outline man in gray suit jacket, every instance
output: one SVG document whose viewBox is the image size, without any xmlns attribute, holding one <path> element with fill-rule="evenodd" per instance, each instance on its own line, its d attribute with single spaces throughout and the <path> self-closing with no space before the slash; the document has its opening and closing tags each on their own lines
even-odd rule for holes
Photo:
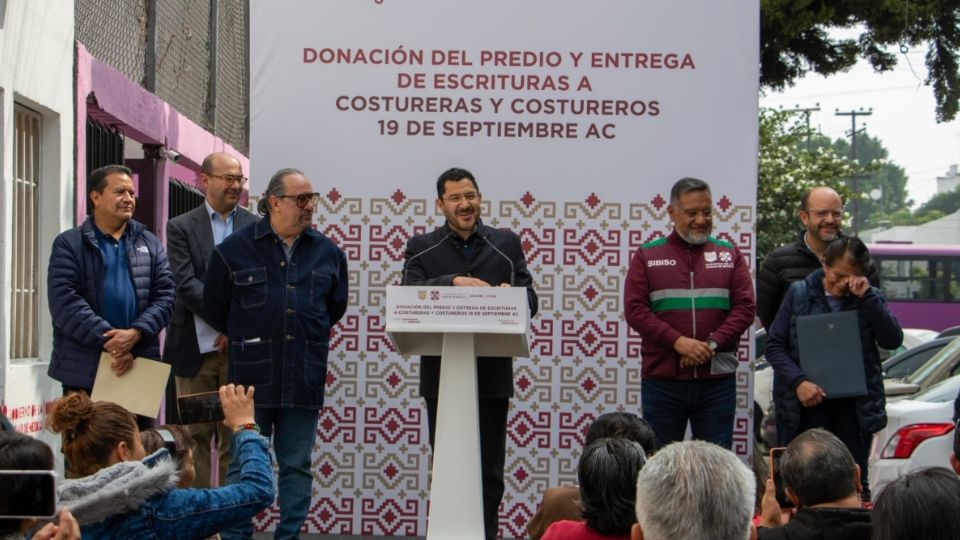
<svg viewBox="0 0 960 540">
<path fill-rule="evenodd" d="M 175 308 L 166 335 L 163 359 L 173 365 L 178 395 L 212 391 L 227 383 L 227 339 L 208 324 L 203 302 L 204 283 L 209 260 L 216 245 L 233 232 L 259 220 L 254 214 L 237 206 L 246 180 L 240 162 L 226 153 L 213 153 L 205 158 L 201 167 L 201 180 L 206 192 L 204 204 L 167 222 L 167 251 L 176 284 Z M 196 476 L 193 486 L 200 488 L 211 487 L 211 440 L 217 440 L 219 484 L 224 485 L 229 460 L 231 433 L 218 422 L 191 425 Z"/>
</svg>

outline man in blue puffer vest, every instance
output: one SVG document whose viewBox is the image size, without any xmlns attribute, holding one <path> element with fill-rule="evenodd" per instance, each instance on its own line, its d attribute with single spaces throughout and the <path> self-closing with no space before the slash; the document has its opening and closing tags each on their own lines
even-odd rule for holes
<svg viewBox="0 0 960 540">
<path fill-rule="evenodd" d="M 132 171 L 123 165 L 108 165 L 92 172 L 88 178 L 88 195 L 93 206 L 93 213 L 79 226 L 61 233 L 54 241 L 48 269 L 48 302 L 53 322 L 53 350 L 47 374 L 62 383 L 64 392 L 80 390 L 91 392 L 101 354 L 106 351 L 111 357 L 110 367 L 120 376 L 132 367 L 134 357 L 160 358 L 158 334 L 169 322 L 174 302 L 174 285 L 165 250 L 157 238 L 140 223 L 132 219 L 136 204 Z"/>
</svg>

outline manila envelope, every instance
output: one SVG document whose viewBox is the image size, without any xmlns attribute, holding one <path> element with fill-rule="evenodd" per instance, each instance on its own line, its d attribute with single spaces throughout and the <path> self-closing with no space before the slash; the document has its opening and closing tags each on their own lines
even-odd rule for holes
<svg viewBox="0 0 960 540">
<path fill-rule="evenodd" d="M 135 358 L 131 369 L 119 378 L 110 367 L 111 358 L 108 353 L 102 352 L 90 399 L 94 401 L 110 401 L 122 406 L 129 411 L 146 417 L 157 418 L 168 380 L 171 365 L 141 357 Z"/>
</svg>

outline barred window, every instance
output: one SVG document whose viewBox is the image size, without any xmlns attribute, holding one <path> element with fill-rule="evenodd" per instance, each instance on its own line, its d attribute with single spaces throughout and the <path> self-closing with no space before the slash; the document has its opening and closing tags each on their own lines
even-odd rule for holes
<svg viewBox="0 0 960 540">
<path fill-rule="evenodd" d="M 38 322 L 39 318 L 38 273 L 38 258 L 39 238 L 38 229 L 40 164 L 41 118 L 39 114 L 19 105 L 15 105 L 13 169 L 14 175 L 12 210 L 11 316 L 10 323 L 10 360 L 28 360 L 38 358 Z"/>
<path fill-rule="evenodd" d="M 951 283 L 949 278 L 950 270 L 949 259 L 945 257 L 919 257 L 915 258 L 881 258 L 879 271 L 882 287 L 888 298 L 903 301 L 941 301 L 956 298 L 955 283 Z"/>
</svg>

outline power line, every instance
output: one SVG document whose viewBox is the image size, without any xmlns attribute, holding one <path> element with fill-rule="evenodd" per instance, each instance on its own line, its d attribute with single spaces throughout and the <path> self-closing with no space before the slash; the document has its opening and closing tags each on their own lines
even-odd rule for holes
<svg viewBox="0 0 960 540">
<path fill-rule="evenodd" d="M 885 92 L 908 89 L 916 89 L 915 84 L 882 88 L 860 89 L 854 89 L 841 91 L 799 95 L 791 95 L 787 96 L 783 95 L 766 96 L 765 99 L 770 100 L 776 100 L 789 101 L 809 99 L 843 95 L 863 94 L 867 94 Z"/>
<path fill-rule="evenodd" d="M 872 115 L 872 107 L 865 110 L 862 107 L 858 110 L 851 110 L 844 113 L 838 109 L 834 111 L 836 116 L 851 116 L 851 128 L 850 132 L 851 142 L 851 161 L 856 161 L 856 136 L 858 131 L 856 126 L 857 116 L 868 116 Z M 855 237 L 858 233 L 859 229 L 859 192 L 859 174 L 855 174 L 852 179 L 853 181 L 853 192 L 858 195 L 853 198 L 854 209 L 853 210 L 853 227 Z"/>
<path fill-rule="evenodd" d="M 811 139 L 810 118 L 812 113 L 821 111 L 819 102 L 812 107 L 802 107 L 798 104 L 791 110 L 785 111 L 790 114 L 803 114 L 805 118 L 806 130 L 806 137 L 807 151 L 811 152 Z"/>
</svg>

